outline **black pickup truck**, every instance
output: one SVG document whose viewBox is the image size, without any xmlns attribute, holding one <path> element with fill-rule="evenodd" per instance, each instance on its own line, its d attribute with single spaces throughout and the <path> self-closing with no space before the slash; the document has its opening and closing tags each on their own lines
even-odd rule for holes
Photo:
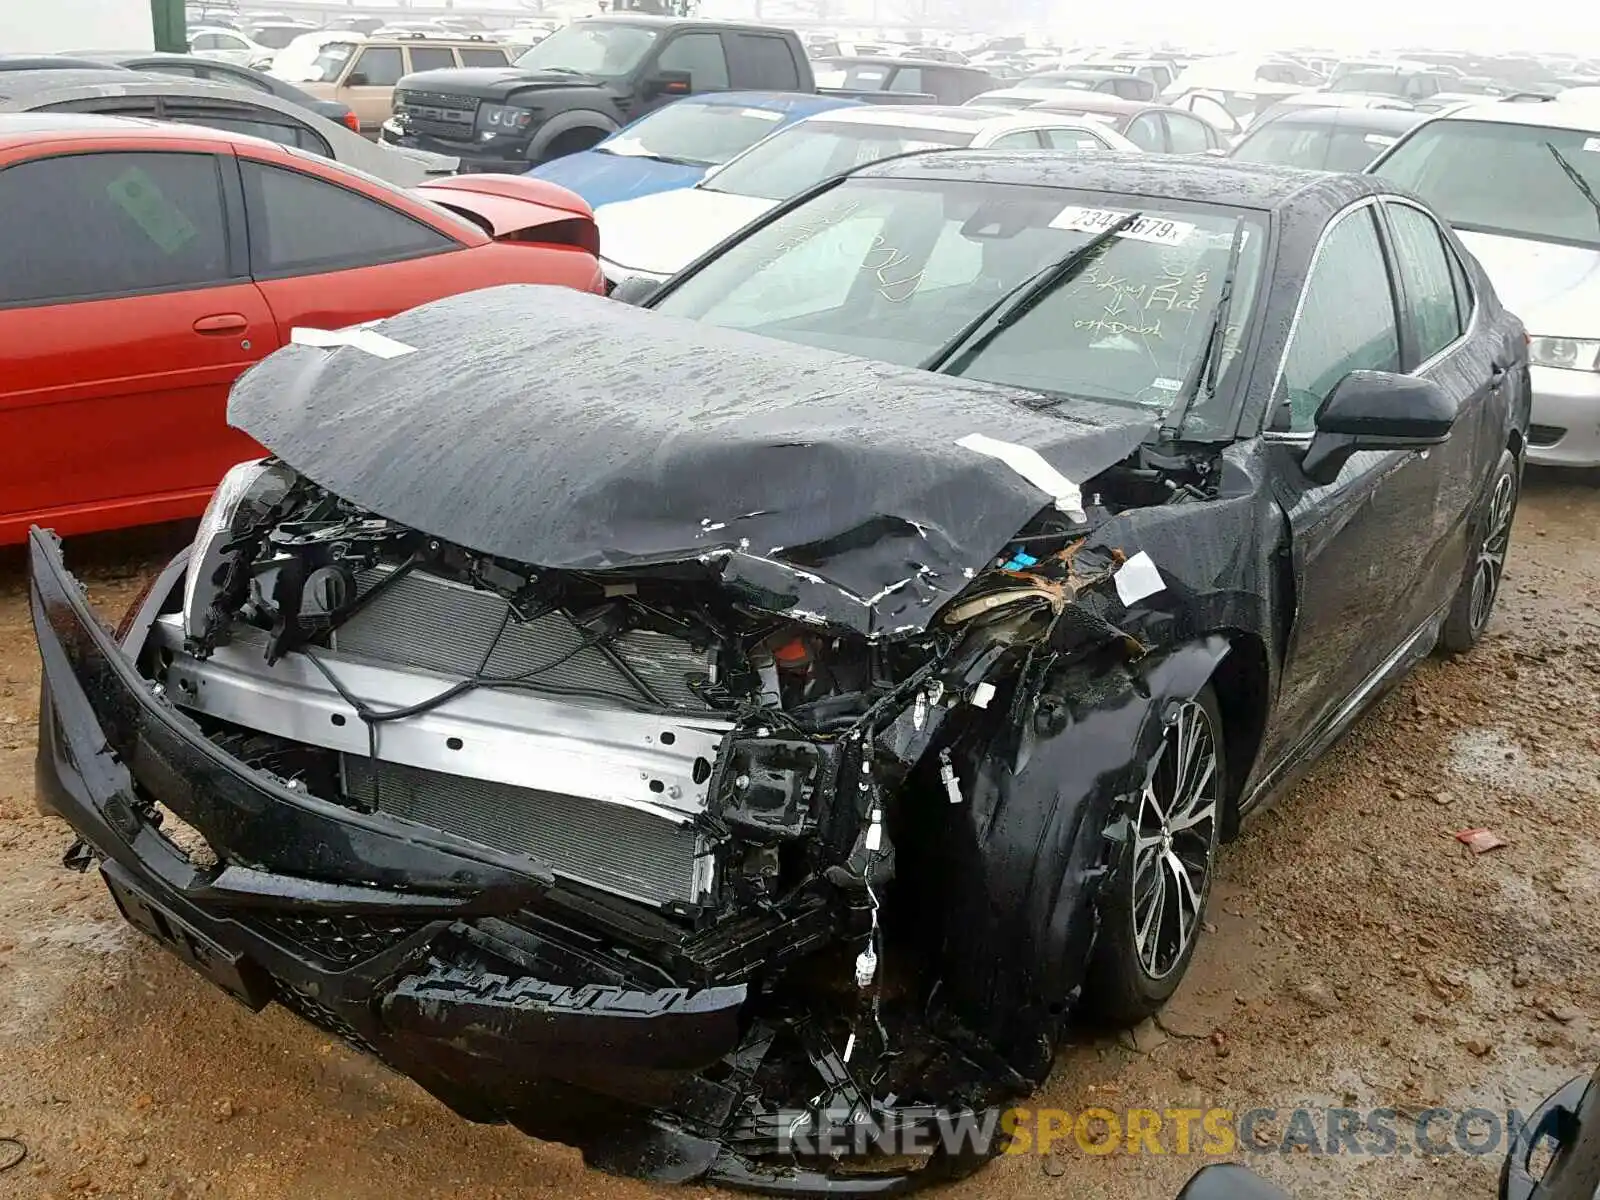
<svg viewBox="0 0 1600 1200">
<path fill-rule="evenodd" d="M 528 51 L 510 67 L 446 69 L 415 73 L 401 78 L 394 92 L 394 116 L 381 128 L 381 141 L 457 156 L 464 170 L 523 171 L 533 165 L 587 148 L 650 109 L 688 94 L 724 89 L 814 93 L 816 80 L 797 34 L 770 26 L 627 14 L 574 21 Z"/>
</svg>

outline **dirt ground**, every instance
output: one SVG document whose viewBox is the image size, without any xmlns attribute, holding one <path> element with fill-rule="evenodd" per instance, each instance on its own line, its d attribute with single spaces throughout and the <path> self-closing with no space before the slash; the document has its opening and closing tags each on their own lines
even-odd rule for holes
<svg viewBox="0 0 1600 1200">
<path fill-rule="evenodd" d="M 1063 1051 L 1038 1107 L 1278 1109 L 1235 1154 L 1302 1197 L 1491 1197 L 1501 1155 L 1332 1154 L 1278 1149 L 1295 1106 L 1397 1109 L 1402 1148 L 1414 1114 L 1433 1106 L 1525 1111 L 1561 1082 L 1600 1060 L 1600 828 L 1600 478 L 1531 474 L 1518 518 L 1506 588 L 1487 643 L 1459 662 L 1430 661 L 1370 713 L 1303 784 L 1226 850 L 1206 936 L 1191 974 L 1161 1023 L 1136 1040 L 1082 1036 Z M 0 1133 L 26 1145 L 27 1159 L 0 1174 L 0 1195 L 25 1200 L 65 1196 L 270 1198 L 581 1197 L 705 1196 L 707 1189 L 659 1190 L 585 1171 L 575 1153 L 501 1129 L 468 1126 L 417 1089 L 277 1009 L 251 1016 L 120 923 L 99 880 L 60 868 L 68 830 L 31 807 L 37 676 L 20 556 L 0 553 Z M 942 1194 L 953 1197 L 1171 1197 L 1204 1158 L 1178 1154 L 1168 1131 L 1162 1153 L 1087 1155 L 1068 1136 L 1049 1153 L 1009 1156 Z M 117 614 L 182 533 L 169 530 L 75 542 L 68 556 L 105 612 Z M 1509 844 L 1476 858 L 1452 834 L 1487 826 Z M 0 1140 L 0 1169 L 15 1151 Z M 1433 1132 L 1450 1141 L 1451 1118 Z"/>
</svg>

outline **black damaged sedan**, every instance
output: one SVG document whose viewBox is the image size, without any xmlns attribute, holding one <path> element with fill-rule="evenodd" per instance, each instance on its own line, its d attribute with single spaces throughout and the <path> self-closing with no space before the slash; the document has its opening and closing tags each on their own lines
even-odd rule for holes
<svg viewBox="0 0 1600 1200">
<path fill-rule="evenodd" d="M 1499 587 L 1519 484 L 1529 401 L 1525 333 L 1446 225 L 1383 180 L 1184 159 L 938 152 L 872 164 L 778 208 L 636 306 L 550 288 L 502 288 L 427 304 L 335 344 L 286 346 L 239 380 L 228 415 L 273 455 L 229 473 L 186 550 L 112 631 L 88 607 L 49 532 L 31 535 L 32 609 L 46 678 L 39 755 L 40 800 L 77 829 L 68 865 L 97 866 L 127 919 L 251 1008 L 278 1002 L 411 1076 L 461 1114 L 579 1145 L 594 1165 L 664 1181 L 702 1179 L 777 1191 L 881 1194 L 972 1169 L 999 1146 L 998 1109 L 1043 1080 L 1069 1015 L 1133 1023 L 1170 997 L 1194 953 L 1220 842 L 1294 781 L 1384 687 L 1431 651 L 1466 652 L 1482 635 Z"/>
</svg>

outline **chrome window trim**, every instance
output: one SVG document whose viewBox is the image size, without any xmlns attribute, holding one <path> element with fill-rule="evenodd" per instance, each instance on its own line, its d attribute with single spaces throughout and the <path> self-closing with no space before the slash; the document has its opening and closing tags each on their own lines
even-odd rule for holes
<svg viewBox="0 0 1600 1200">
<path fill-rule="evenodd" d="M 1264 427 L 1271 422 L 1275 399 L 1283 384 L 1288 356 L 1291 351 L 1300 326 L 1311 283 L 1332 233 L 1354 213 L 1367 208 L 1376 208 L 1379 198 L 1377 193 L 1359 198 L 1335 213 L 1322 230 L 1313 251 L 1297 300 L 1291 323 L 1268 394 L 1266 409 L 1263 415 L 1263 436 L 1270 432 Z M 1304 433 L 1308 436 L 1308 431 L 1278 431 L 1285 432 Z"/>
<path fill-rule="evenodd" d="M 1472 284 L 1471 277 L 1449 239 L 1444 234 L 1444 226 L 1436 216 L 1422 204 L 1403 196 L 1385 194 L 1381 198 L 1385 204 L 1395 204 L 1410 208 L 1422 214 L 1435 229 L 1447 258 L 1453 259 L 1468 287 L 1471 304 L 1469 318 L 1458 337 L 1421 362 L 1407 374 L 1416 375 L 1427 371 L 1461 347 L 1476 330 L 1480 317 L 1481 307 L 1476 289 Z M 1451 285 L 1454 290 L 1454 277 L 1452 272 Z"/>
<path fill-rule="evenodd" d="M 1443 236 L 1443 226 L 1437 217 L 1423 205 L 1406 197 L 1390 193 L 1377 193 L 1356 200 L 1334 214 L 1319 236 L 1299 294 L 1291 324 L 1269 392 L 1260 436 L 1269 441 L 1303 445 L 1310 440 L 1313 431 L 1274 431 L 1264 428 L 1271 418 L 1274 401 L 1283 383 L 1288 358 L 1298 331 L 1311 282 L 1332 232 L 1352 214 L 1362 209 L 1390 203 L 1401 204 L 1419 211 L 1435 226 L 1446 254 L 1455 257 L 1468 284 L 1472 306 L 1469 320 L 1459 337 L 1405 374 L 1415 375 L 1430 369 L 1463 345 L 1476 330 L 1480 319 L 1482 306 L 1471 276 L 1450 240 Z"/>
</svg>

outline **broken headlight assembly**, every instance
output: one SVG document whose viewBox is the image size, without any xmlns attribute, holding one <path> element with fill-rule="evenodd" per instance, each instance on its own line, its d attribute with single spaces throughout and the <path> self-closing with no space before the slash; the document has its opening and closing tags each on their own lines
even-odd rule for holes
<svg viewBox="0 0 1600 1200">
<path fill-rule="evenodd" d="M 215 490 L 197 528 L 185 581 L 183 607 L 184 631 L 188 639 L 202 640 L 211 633 L 212 609 L 222 590 L 236 541 L 242 536 L 262 527 L 288 494 L 297 478 L 285 464 L 268 459 L 240 463 L 229 470 Z"/>
</svg>

